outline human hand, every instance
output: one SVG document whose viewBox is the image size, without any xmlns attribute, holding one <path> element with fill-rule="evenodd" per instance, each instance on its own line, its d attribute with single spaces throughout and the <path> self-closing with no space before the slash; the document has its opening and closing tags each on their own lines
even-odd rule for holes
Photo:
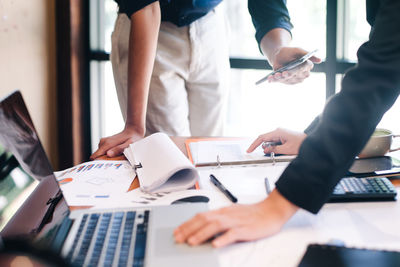
<svg viewBox="0 0 400 267">
<path fill-rule="evenodd" d="M 263 202 L 250 205 L 241 205 L 237 204 L 221 209 L 198 214 L 175 229 L 174 236 L 177 243 L 187 243 L 193 246 L 203 243 L 219 234 L 221 234 L 213 240 L 211 242 L 214 247 L 222 247 L 235 242 L 257 240 L 277 233 L 291 216 L 298 210 L 298 207 L 287 200 L 275 189 Z"/>
<path fill-rule="evenodd" d="M 314 65 L 314 63 L 319 64 L 321 61 L 321 59 L 315 56 L 313 56 L 302 64 L 294 69 L 277 73 L 268 77 L 268 82 L 280 82 L 286 84 L 293 84 L 300 83 L 310 75 L 310 72 Z M 282 67 L 291 61 L 295 60 L 309 53 L 304 49 L 292 47 L 282 47 L 276 52 L 272 61 L 273 69 L 276 70 Z"/>
<path fill-rule="evenodd" d="M 300 147 L 303 141 L 307 135 L 302 132 L 296 132 L 281 128 L 277 128 L 277 129 L 273 131 L 259 136 L 250 146 L 247 150 L 248 154 L 252 152 L 260 145 L 264 142 L 269 141 L 280 141 L 283 145 L 264 147 L 264 153 L 269 153 L 273 152 L 276 154 L 280 154 L 297 155 Z"/>
<path fill-rule="evenodd" d="M 90 156 L 90 159 L 93 160 L 101 156 L 106 155 L 109 157 L 113 157 L 118 156 L 122 154 L 125 148 L 127 148 L 130 144 L 143 138 L 143 134 L 139 134 L 135 129 L 129 127 L 125 127 L 123 131 L 115 135 L 103 138 L 100 139 L 99 146 L 97 150 Z"/>
</svg>

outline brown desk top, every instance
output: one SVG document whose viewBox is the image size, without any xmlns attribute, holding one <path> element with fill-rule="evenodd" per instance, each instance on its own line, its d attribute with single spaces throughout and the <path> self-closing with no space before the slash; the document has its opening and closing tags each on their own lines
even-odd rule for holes
<svg viewBox="0 0 400 267">
<path fill-rule="evenodd" d="M 186 156 L 188 156 L 185 145 L 185 141 L 190 137 L 184 137 L 178 136 L 180 137 L 170 137 L 172 140 L 185 155 Z M 97 159 L 106 160 L 124 160 L 126 159 L 124 155 L 112 158 L 105 156 L 99 158 Z M 132 190 L 139 187 L 139 183 L 137 178 L 135 178 L 130 187 L 129 190 Z M 395 187 L 400 187 L 400 179 L 392 179 L 391 181 Z"/>
<path fill-rule="evenodd" d="M 185 141 L 190 137 L 182 137 L 178 136 L 180 137 L 170 137 L 172 140 L 185 155 L 186 156 L 188 156 L 185 145 Z M 99 157 L 98 160 L 126 160 L 125 156 L 121 155 L 121 156 L 110 158 L 106 156 Z M 128 190 L 129 191 L 133 190 L 134 189 L 139 188 L 139 182 L 137 177 L 135 177 Z M 394 186 L 399 187 L 400 187 L 400 179 L 394 179 L 390 181 L 392 182 Z M 73 207 L 69 207 L 72 209 L 76 209 L 89 208 L 92 206 L 75 206 Z"/>
</svg>

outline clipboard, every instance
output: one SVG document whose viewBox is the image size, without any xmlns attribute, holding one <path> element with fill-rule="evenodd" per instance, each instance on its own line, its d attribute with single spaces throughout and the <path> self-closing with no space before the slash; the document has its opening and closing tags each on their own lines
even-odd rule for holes
<svg viewBox="0 0 400 267">
<path fill-rule="evenodd" d="M 280 162 L 289 162 L 293 160 L 296 156 L 290 155 L 282 155 L 276 156 L 266 155 L 262 152 L 258 152 L 258 155 L 253 156 L 249 156 L 245 155 L 239 158 L 226 157 L 223 153 L 218 155 L 217 151 L 206 160 L 202 159 L 198 159 L 193 153 L 193 143 L 216 141 L 215 145 L 232 146 L 238 145 L 235 143 L 241 143 L 249 139 L 244 137 L 216 137 L 214 138 L 193 138 L 185 140 L 185 145 L 189 159 L 197 167 L 221 166 L 240 165 L 257 164 L 270 163 L 274 164 Z M 227 142 L 227 144 L 223 144 L 223 142 Z M 208 148 L 212 148 L 211 144 Z M 218 144 L 219 141 L 222 144 Z"/>
<path fill-rule="evenodd" d="M 257 155 L 253 158 L 247 158 L 244 160 L 228 160 L 225 156 L 218 157 L 218 154 L 213 154 L 216 150 L 211 149 L 208 162 L 196 162 L 196 154 L 198 147 L 192 146 L 195 144 L 200 145 L 201 142 L 210 142 L 201 148 L 210 152 L 206 149 L 215 144 L 219 148 L 223 150 L 225 146 L 233 145 L 240 143 L 240 150 L 243 154 L 248 155 L 245 151 L 252 140 L 244 137 L 215 137 L 213 138 L 190 138 L 185 141 L 185 145 L 189 159 L 193 163 L 200 174 L 199 182 L 195 185 L 197 189 L 213 189 L 214 187 L 209 180 L 210 174 L 215 174 L 228 189 L 236 193 L 239 185 L 243 183 L 237 177 L 239 174 L 248 179 L 245 185 L 249 190 L 251 186 L 251 181 L 254 188 L 262 198 L 259 199 L 265 198 L 266 194 L 265 181 L 265 175 L 272 179 L 272 183 L 275 179 L 283 170 L 283 165 L 287 165 L 296 156 L 279 156 L 273 157 L 264 154 L 263 149 L 260 147 Z M 201 158 L 197 155 L 197 159 Z M 239 193 L 239 201 L 241 200 Z M 237 152 L 238 147 L 235 148 Z M 270 171 L 271 168 L 275 170 Z"/>
</svg>

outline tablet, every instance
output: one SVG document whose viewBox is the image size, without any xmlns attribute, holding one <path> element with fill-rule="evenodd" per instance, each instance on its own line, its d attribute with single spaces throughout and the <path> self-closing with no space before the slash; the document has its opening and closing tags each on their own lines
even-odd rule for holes
<svg viewBox="0 0 400 267">
<path fill-rule="evenodd" d="M 374 250 L 355 248 L 350 248 L 338 246 L 314 244 L 310 244 L 298 267 L 355 267 L 398 267 L 400 260 L 400 253 L 395 251 Z"/>
</svg>

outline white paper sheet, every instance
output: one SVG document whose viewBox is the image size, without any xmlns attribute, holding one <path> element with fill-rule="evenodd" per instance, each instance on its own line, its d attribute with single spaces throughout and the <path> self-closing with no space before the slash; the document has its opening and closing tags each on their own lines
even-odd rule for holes
<svg viewBox="0 0 400 267">
<path fill-rule="evenodd" d="M 202 165 L 214 163 L 218 162 L 218 159 L 220 163 L 234 162 L 261 161 L 270 160 L 270 157 L 265 155 L 261 146 L 257 147 L 256 150 L 251 153 L 247 153 L 246 151 L 250 145 L 254 140 L 252 139 L 240 139 L 236 140 L 210 141 L 205 141 L 193 142 L 189 145 L 193 160 L 195 165 Z M 277 156 L 276 158 L 288 160 L 288 161 L 294 158 L 294 156 Z"/>
<path fill-rule="evenodd" d="M 118 195 L 114 195 L 109 199 L 98 202 L 98 204 L 95 208 L 110 208 L 133 207 L 158 206 L 165 205 L 177 204 L 193 202 L 207 202 L 211 210 L 233 204 L 223 196 L 214 191 L 202 190 L 187 190 L 165 193 L 146 193 L 139 189 L 136 189 L 129 192 L 125 192 Z M 200 196 L 202 199 L 195 198 Z"/>
<path fill-rule="evenodd" d="M 128 161 L 103 161 L 97 160 L 84 163 L 60 172 L 56 172 L 55 175 L 59 183 L 65 199 L 69 206 L 90 206 L 97 205 L 112 197 L 128 190 L 131 183 L 136 175 Z"/>
<path fill-rule="evenodd" d="M 325 244 L 334 241 L 341 241 L 348 247 L 400 251 L 400 234 L 398 230 L 398 225 L 400 225 L 400 204 L 397 200 L 396 202 L 380 202 L 348 203 L 326 204 L 318 214 L 314 215 L 303 210 L 296 213 L 286 224 L 280 232 L 272 236 L 252 242 L 241 243 L 235 244 L 219 250 L 219 254 L 220 262 L 222 267 L 237 267 L 244 266 L 261 267 L 265 266 L 272 267 L 297 267 L 306 250 L 307 246 L 312 243 Z"/>
<path fill-rule="evenodd" d="M 198 174 L 192 163 L 188 159 L 171 140 L 166 134 L 160 133 L 156 133 L 132 144 L 127 148 L 125 149 L 124 154 L 132 165 L 133 166 L 140 166 L 136 170 L 142 190 L 149 192 L 169 192 L 188 189 L 188 188 L 193 187 L 198 178 Z"/>
<path fill-rule="evenodd" d="M 272 190 L 276 181 L 289 163 L 285 162 L 279 162 L 274 165 L 270 164 L 244 165 L 237 166 L 209 167 L 204 167 L 198 168 L 200 176 L 199 185 L 201 189 L 216 191 L 223 195 L 210 181 L 209 175 L 211 174 L 215 175 L 220 182 L 237 198 L 239 203 L 246 203 L 246 204 L 259 202 L 267 196 L 265 183 L 265 179 L 267 176 Z"/>
</svg>

